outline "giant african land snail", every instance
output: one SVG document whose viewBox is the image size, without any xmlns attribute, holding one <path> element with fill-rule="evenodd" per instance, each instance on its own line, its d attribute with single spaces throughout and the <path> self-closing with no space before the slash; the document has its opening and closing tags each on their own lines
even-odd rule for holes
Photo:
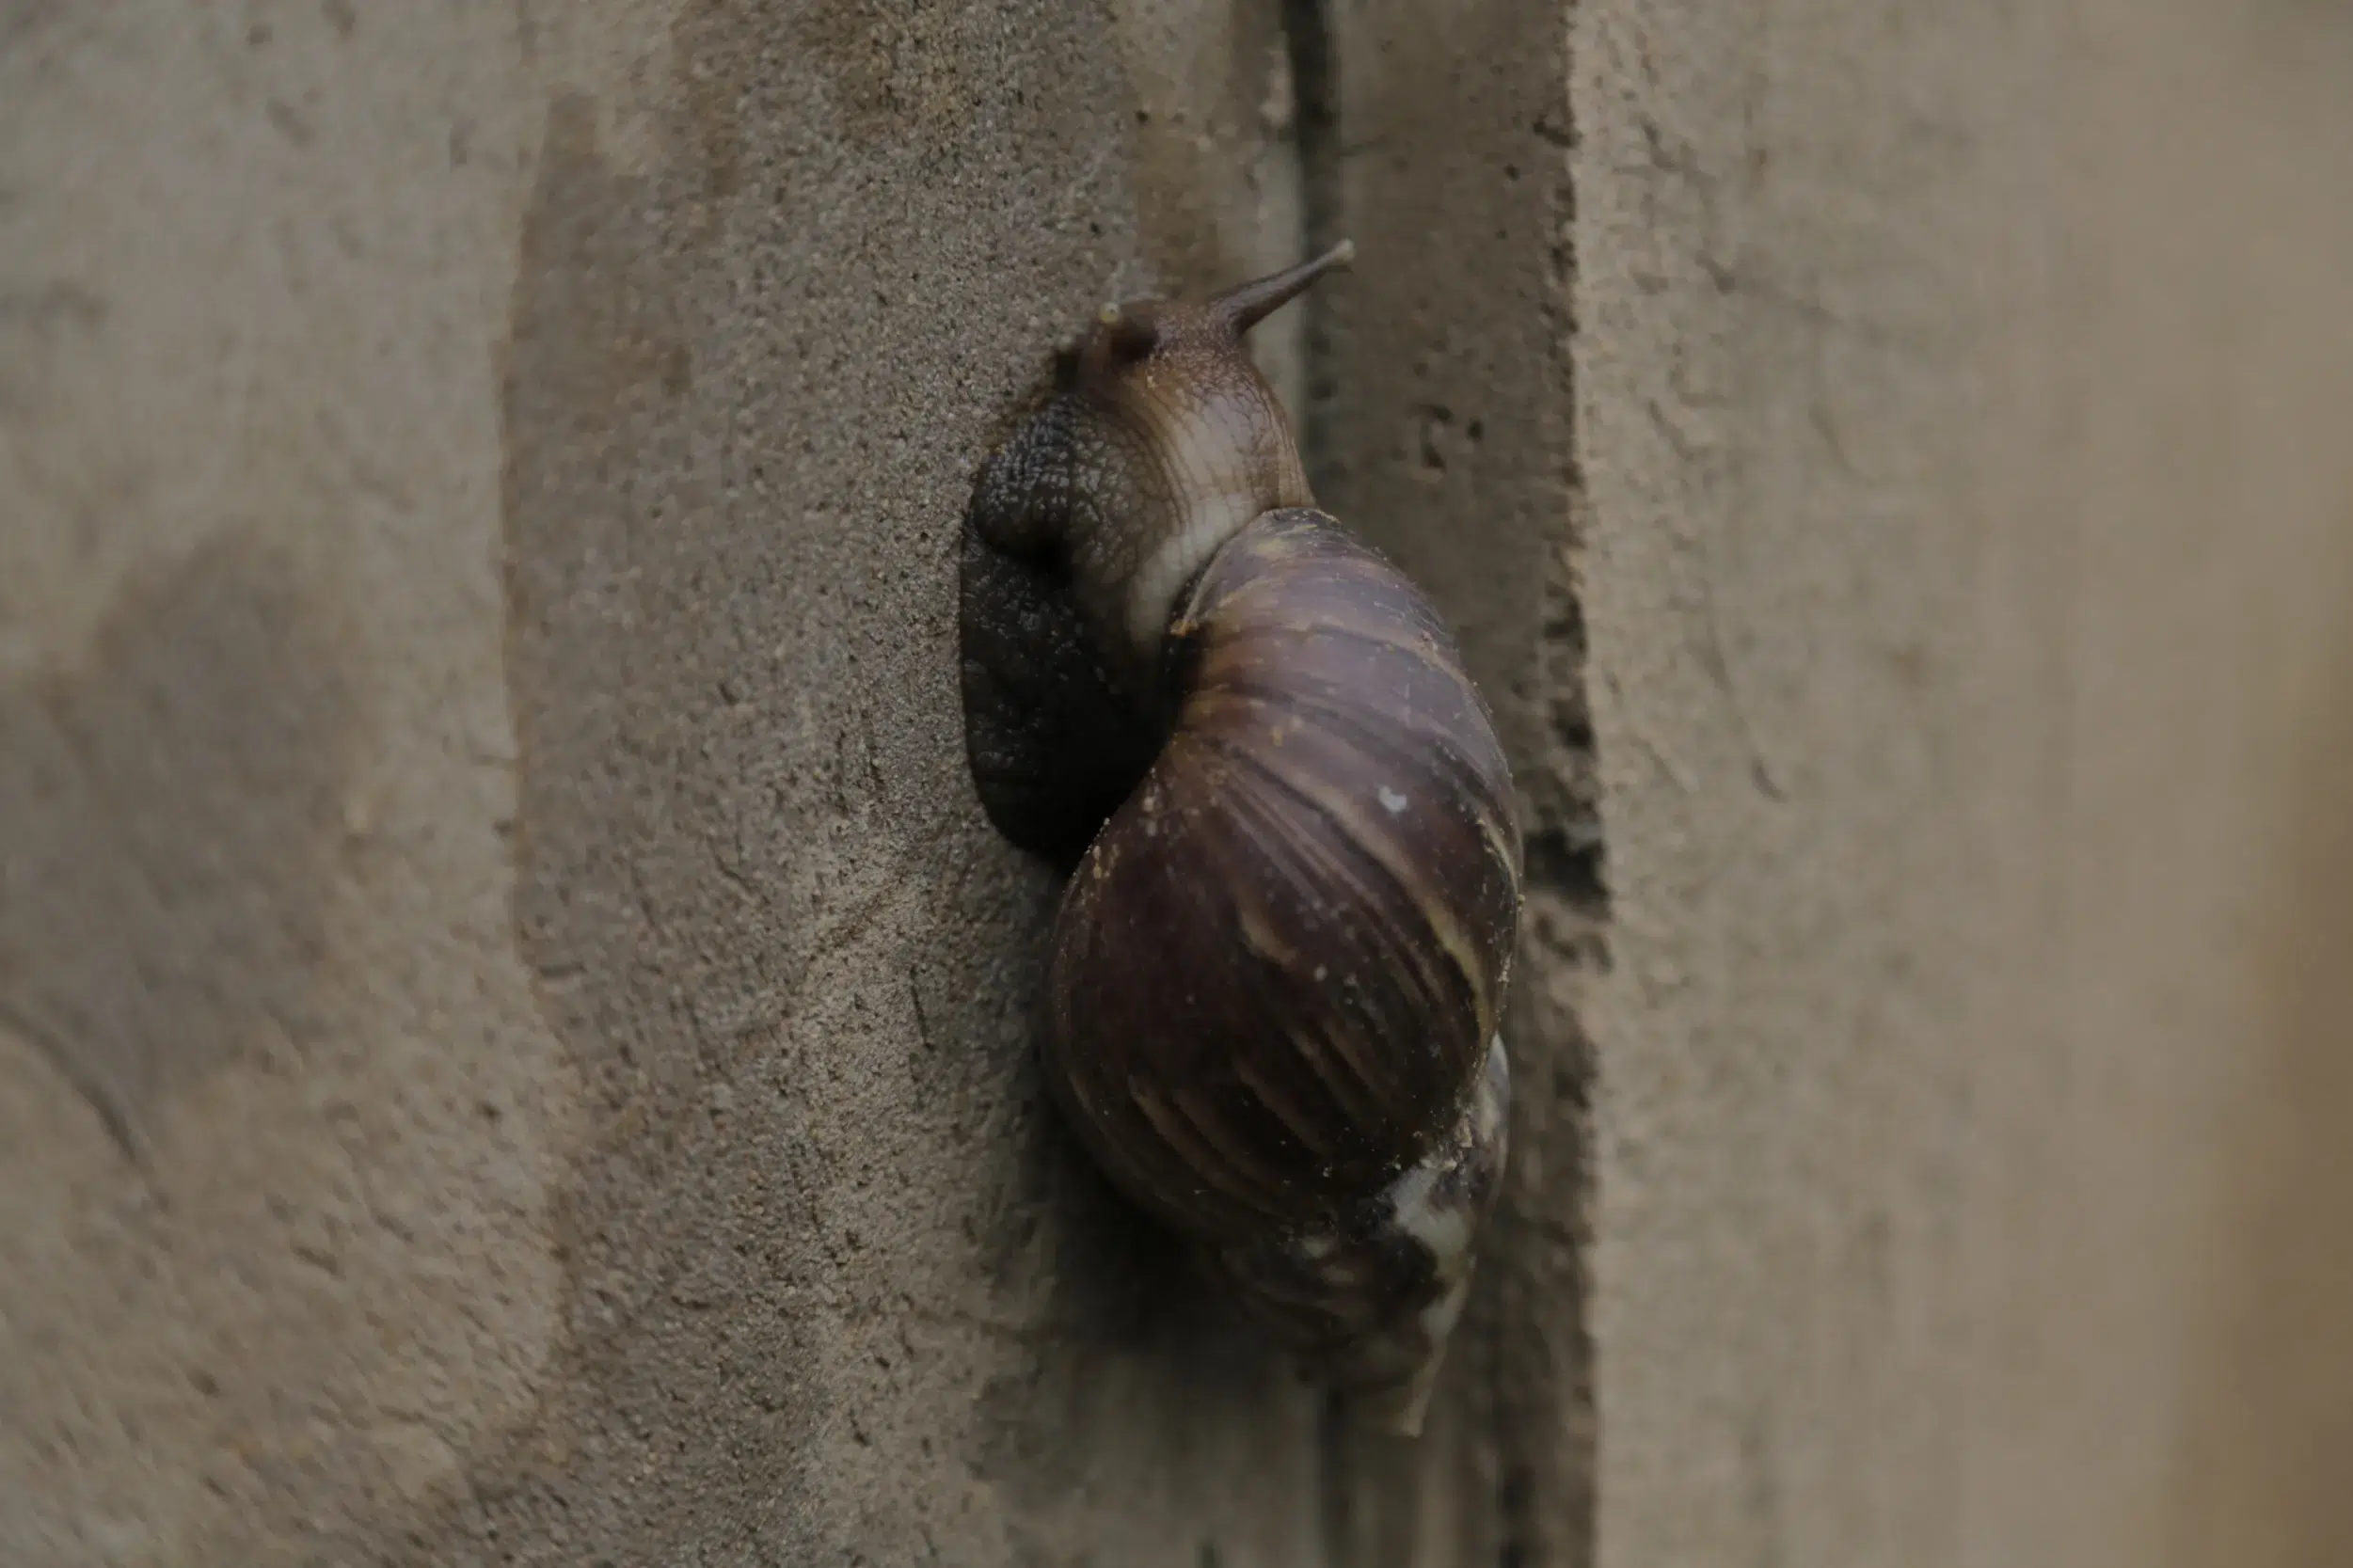
<svg viewBox="0 0 2353 1568">
<path fill-rule="evenodd" d="M 986 812 L 1006 837 L 1072 871 L 1052 933 L 1041 1052 L 1049 1081 L 1086 1147 L 1127 1196 L 1191 1238 L 1209 1270 L 1322 1381 L 1391 1431 L 1418 1432 L 1503 1166 L 1509 1080 L 1499 1033 L 1519 910 L 1520 843 L 1508 768 L 1489 715 L 1439 614 L 1412 583 L 1314 505 L 1287 418 L 1243 345 L 1248 328 L 1353 255 L 1347 245 L 1199 305 L 1154 299 L 1108 307 L 1062 360 L 1055 392 L 982 465 L 964 522 L 961 631 L 969 762 Z"/>
</svg>

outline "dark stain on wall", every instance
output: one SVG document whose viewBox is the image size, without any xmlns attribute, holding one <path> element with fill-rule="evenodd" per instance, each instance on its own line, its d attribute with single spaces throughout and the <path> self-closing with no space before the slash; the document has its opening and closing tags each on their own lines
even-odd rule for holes
<svg viewBox="0 0 2353 1568">
<path fill-rule="evenodd" d="M 251 539 L 230 534 L 125 587 L 78 662 L 0 690 L 0 1013 L 28 1035 L 85 1099 L 125 1153 L 139 1157 L 167 1102 L 242 1053 L 267 1047 L 298 1053 L 320 1027 L 325 906 L 338 868 L 354 731 L 354 696 L 340 650 L 321 626 L 290 562 Z"/>
<path fill-rule="evenodd" d="M 2232 1045 L 2242 1075 L 2221 1143 L 2225 1184 L 2209 1277 L 2216 1282 L 2190 1382 L 2180 1473 L 2198 1480 L 2172 1497 L 2172 1562 L 2310 1568 L 2343 1560 L 2353 1522 L 2343 1457 L 2353 1443 L 2353 1139 L 2346 1136 L 2353 1101 L 2353 714 L 2340 697 L 2353 673 L 2353 640 L 2336 651 L 2329 701 L 2310 711 L 2282 772 L 2270 894 L 2249 943 L 2264 1002 L 2254 1030 Z"/>
<path fill-rule="evenodd" d="M 542 1006 L 582 1085 L 587 1121 L 554 1213 L 564 1272 L 561 1349 L 537 1412 L 470 1459 L 465 1489 L 376 1545 L 402 1561 L 661 1561 L 722 1526 L 761 1560 L 808 1560 L 811 1521 L 794 1500 L 794 1453 L 818 1411 L 804 1382 L 809 1355 L 790 1317 L 724 1310 L 794 1263 L 793 1172 L 727 1155 L 773 1103 L 727 1092 L 790 989 L 793 946 L 780 863 L 741 863 L 712 830 L 731 781 L 719 672 L 731 667 L 728 617 L 710 611 L 727 569 L 709 474 L 713 433 L 726 430 L 724 389 L 697 362 L 715 239 L 742 174 L 733 107 L 742 84 L 722 59 L 692 62 L 664 167 L 645 176 L 618 173 L 599 150 L 596 103 L 575 93 L 555 100 L 524 227 L 501 391 L 509 676 L 518 740 L 516 936 Z"/>
</svg>

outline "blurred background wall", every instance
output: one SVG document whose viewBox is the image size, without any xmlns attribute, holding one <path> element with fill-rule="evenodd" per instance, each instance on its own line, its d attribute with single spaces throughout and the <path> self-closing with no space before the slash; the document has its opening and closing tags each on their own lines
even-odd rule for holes
<svg viewBox="0 0 2353 1568">
<path fill-rule="evenodd" d="M 1577 30 L 1580 455 L 1618 967 L 1589 1022 L 1601 1049 L 1596 1290 L 1602 1562 L 2313 1563 L 2345 1560 L 2353 1520 L 2342 1458 L 2353 1431 L 2353 708 L 2344 690 L 2353 649 L 2353 315 L 2339 286 L 2353 252 L 2353 10 L 2328 5 L 1881 6 L 1803 1 L 1749 8 L 1585 5 Z"/>
<path fill-rule="evenodd" d="M 2352 1524 L 2340 1458 L 2353 1439 L 2353 11 L 2311 0 L 1953 8 L 1880 0 L 988 4 L 0 2 L 0 1561 L 1224 1564 L 2339 1563 Z M 1319 496 L 1432 585 L 1502 711 L 1531 833 L 1512 1180 L 1428 1437 L 1402 1448 L 1342 1429 L 1104 1193 L 1059 1134 L 1029 1067 L 1027 1009 L 1051 883 L 987 832 L 964 778 L 953 678 L 954 529 L 973 467 L 1058 333 L 1109 295 L 1222 282 L 1348 233 L 1361 257 L 1259 345 L 1302 422 Z"/>
</svg>

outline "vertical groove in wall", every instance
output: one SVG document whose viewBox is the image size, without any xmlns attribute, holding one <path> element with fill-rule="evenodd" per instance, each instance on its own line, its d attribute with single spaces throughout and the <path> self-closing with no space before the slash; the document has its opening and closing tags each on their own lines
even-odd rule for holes
<svg viewBox="0 0 2353 1568">
<path fill-rule="evenodd" d="M 1342 222 L 1336 157 L 1339 106 L 1327 0 L 1279 0 L 1293 95 L 1292 150 L 1297 171 L 1303 255 L 1318 254 L 1337 240 Z M 1302 399 L 1291 411 L 1312 488 L 1320 485 L 1332 448 L 1330 346 L 1327 289 L 1312 290 L 1292 309 L 1299 310 Z M 1347 1458 L 1354 1445 L 1341 1402 L 1328 1396 L 1317 1425 L 1318 1528 L 1325 1568 L 1344 1568 L 1361 1560 L 1350 1544 L 1358 1535 L 1356 1470 Z"/>
<path fill-rule="evenodd" d="M 1597 1055 L 1584 1023 L 1586 995 L 1610 964 L 1611 904 L 1596 740 L 1588 694 L 1588 644 L 1582 595 L 1586 501 L 1572 382 L 1577 265 L 1568 57 L 1573 5 L 1555 2 L 1557 84 L 1528 128 L 1543 180 L 1542 341 L 1552 408 L 1546 445 L 1555 467 L 1549 486 L 1540 617 L 1523 767 L 1526 911 L 1513 1007 L 1519 1041 L 1520 1158 L 1497 1214 L 1497 1245 L 1510 1264 L 1499 1317 L 1490 1408 L 1497 1463 L 1498 1568 L 1582 1568 L 1595 1560 L 1597 1432 L 1587 1268 L 1591 1237 L 1593 1098 Z"/>
<path fill-rule="evenodd" d="M 1492 1405 L 1498 1460 L 1499 1568 L 1590 1564 L 1594 1560 L 1595 1477 L 1598 1445 L 1586 1262 L 1591 1239 L 1593 1095 L 1597 1060 L 1582 1006 L 1595 980 L 1609 970 L 1611 903 L 1598 788 L 1597 752 L 1587 696 L 1587 645 L 1581 596 L 1582 510 L 1571 462 L 1572 505 L 1545 583 L 1545 628 L 1539 651 L 1542 764 L 1531 770 L 1525 862 L 1526 912 L 1513 1009 L 1522 1040 L 1521 1126 L 1532 1131 L 1496 1221 L 1497 1245 L 1512 1267 L 1499 1336 Z M 1559 272 L 1564 298 L 1573 279 L 1564 246 Z"/>
<path fill-rule="evenodd" d="M 1298 167 L 1304 254 L 1318 254 L 1342 237 L 1338 158 L 1338 95 L 1326 0 L 1279 0 L 1294 97 L 1294 149 Z M 1293 413 L 1312 485 L 1317 478 L 1330 444 L 1329 333 L 1327 291 L 1312 290 L 1300 300 L 1304 399 Z"/>
<path fill-rule="evenodd" d="M 1594 1560 L 1592 1355 L 1583 1318 L 1593 1048 L 1581 1022 L 1582 997 L 1607 964 L 1608 892 L 1580 591 L 1582 494 L 1569 378 L 1574 318 L 1567 0 L 1466 0 L 1438 15 L 1409 0 L 1283 0 L 1307 245 L 1355 238 L 1361 258 L 1351 276 L 1312 294 L 1303 331 L 1307 400 L 1298 421 L 1317 498 L 1428 588 L 1457 628 L 1472 673 L 1493 700 L 1522 790 L 1528 909 L 1505 1029 L 1516 1074 L 1512 1162 L 1427 1434 L 1415 1446 L 1382 1444 L 1332 1420 L 1322 1433 L 1320 1519 L 1326 1568 L 1582 1568 Z"/>
</svg>

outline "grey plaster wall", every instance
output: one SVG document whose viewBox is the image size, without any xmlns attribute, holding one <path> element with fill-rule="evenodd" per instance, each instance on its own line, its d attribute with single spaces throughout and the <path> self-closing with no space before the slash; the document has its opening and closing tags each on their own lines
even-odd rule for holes
<svg viewBox="0 0 2353 1568">
<path fill-rule="evenodd" d="M 1535 1359 L 1576 1327 L 1575 1307 L 1501 1252 L 1429 1439 L 1407 1449 L 1356 1441 L 1106 1196 L 1043 1109 L 1026 1028 L 1049 879 L 986 831 L 963 772 L 951 640 L 955 529 L 973 466 L 1059 334 L 1110 294 L 1222 282 L 1279 261 L 1386 191 L 1423 190 L 1534 236 L 1516 182 L 1559 184 L 1566 22 L 1549 3 L 1464 6 L 1460 41 L 1410 35 L 1412 75 L 1389 83 L 1376 22 L 1266 6 L 361 5 L 216 3 L 0 8 L 0 846 L 8 877 L 0 918 L 0 1561 L 32 1564 L 307 1561 L 1258 1563 L 1455 1561 L 1580 1549 L 1582 1453 L 1558 1436 L 1575 1388 Z M 1475 546 L 1429 548 L 1488 675 L 1533 702 L 1540 567 L 1557 530 L 1566 381 L 1515 352 L 1549 275 L 1519 245 L 1487 247 L 1514 308 L 1458 315 L 1478 284 L 1403 232 L 1365 235 L 1375 286 L 1424 306 L 1387 329 L 1512 372 L 1536 397 L 1498 398 L 1487 458 L 1411 492 L 1476 523 L 1464 475 L 1513 497 Z M 1319 415 L 1319 465 L 1390 454 L 1424 394 Z M 1295 312 L 1261 347 L 1302 414 L 1314 403 L 1308 317 Z M 1557 1233 L 1576 1194 L 1568 1164 L 1522 1181 L 1518 1224 Z M 1439 103 L 1491 127 L 1441 165 L 1415 150 Z M 1342 187 L 1345 135 L 1387 120 L 1373 184 Z M 1523 1064 L 1575 1050 L 1527 1030 Z"/>
<path fill-rule="evenodd" d="M 1576 28 L 1579 451 L 1616 963 L 1588 1018 L 1600 1048 L 1594 1292 L 1601 1563 L 2312 1564 L 2345 1561 L 2353 1334 L 2353 998 L 2346 973 L 2347 640 L 2353 596 L 2353 315 L 2340 284 L 2353 245 L 2353 14 L 2339 7 L 2173 1 L 2007 7 L 1791 0 L 1733 8 L 1588 0 Z"/>
<path fill-rule="evenodd" d="M 2334 1563 L 2353 1400 L 2347 841 L 2353 368 L 2353 32 L 2339 8 L 2202 0 L 1969 8 L 1876 0 L 1304 0 L 994 4 L 0 0 L 0 1562 L 1267 1564 Z M 1110 294 L 1228 280 L 1347 232 L 1361 255 L 1260 344 L 1303 424 L 1318 492 L 1435 589 L 1499 707 L 1523 786 L 1532 898 L 1510 1031 L 1518 1085 L 1510 1187 L 1425 1439 L 1406 1447 L 1342 1429 L 1103 1192 L 1041 1103 L 1025 1023 L 1050 881 L 987 832 L 963 775 L 952 672 L 953 529 L 974 465 L 1059 332 Z"/>
</svg>

